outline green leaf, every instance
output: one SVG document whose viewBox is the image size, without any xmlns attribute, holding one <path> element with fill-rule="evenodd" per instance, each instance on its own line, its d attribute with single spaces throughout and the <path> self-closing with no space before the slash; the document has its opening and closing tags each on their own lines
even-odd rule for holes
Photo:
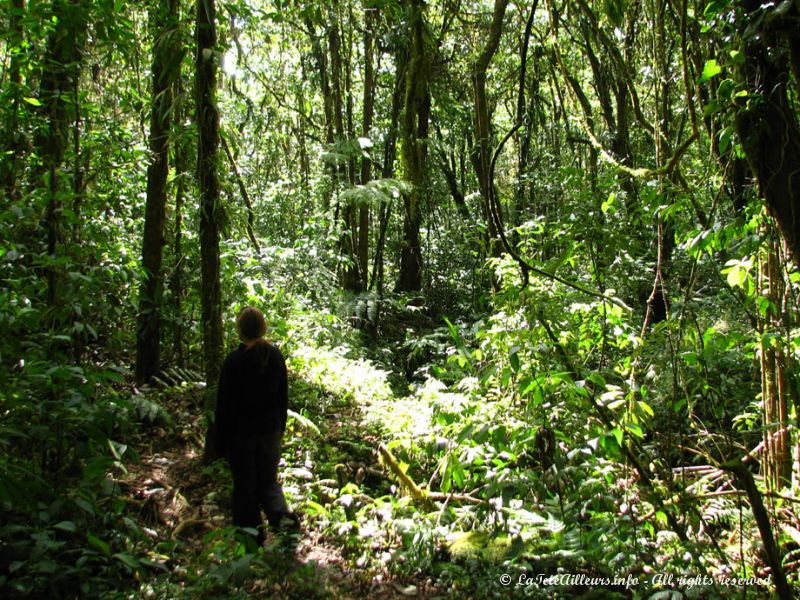
<svg viewBox="0 0 800 600">
<path fill-rule="evenodd" d="M 644 437 L 644 433 L 641 427 L 637 424 L 632 423 L 628 423 L 625 425 L 625 429 L 637 438 L 641 439 Z"/>
<path fill-rule="evenodd" d="M 113 456 L 119 461 L 122 459 L 122 455 L 127 451 L 127 445 L 116 442 L 108 438 L 107 442 Z"/>
<path fill-rule="evenodd" d="M 518 391 L 520 396 L 524 396 L 528 394 L 535 386 L 535 382 L 530 376 L 526 376 L 519 381 L 518 387 Z"/>
<path fill-rule="evenodd" d="M 744 56 L 742 52 L 738 50 L 729 50 L 729 54 L 733 63 L 737 65 L 744 65 Z"/>
<path fill-rule="evenodd" d="M 743 283 L 745 279 L 746 275 L 746 271 L 739 266 L 740 265 L 735 265 L 728 271 L 727 276 L 727 282 L 729 286 L 734 287 L 740 287 Z"/>
<path fill-rule="evenodd" d="M 250 564 L 253 558 L 253 554 L 246 554 L 232 563 L 232 578 L 235 584 L 241 585 L 245 580 L 250 571 Z"/>
<path fill-rule="evenodd" d="M 621 447 L 623 438 L 623 433 L 622 428 L 618 427 L 613 428 L 610 432 L 614 437 L 616 440 L 617 444 Z"/>
<path fill-rule="evenodd" d="M 68 532 L 73 533 L 77 531 L 77 527 L 74 522 L 70 521 L 62 521 L 53 526 L 55 527 L 53 528 Z"/>
<path fill-rule="evenodd" d="M 314 514 L 325 517 L 328 517 L 330 514 L 326 507 L 312 500 L 308 500 L 305 504 L 305 509 L 307 514 L 314 515 Z"/>
<path fill-rule="evenodd" d="M 75 504 L 90 515 L 95 515 L 96 513 L 95 507 L 89 502 L 87 500 L 80 498 L 75 499 Z M 101 459 L 105 461 L 107 459 Z"/>
<path fill-rule="evenodd" d="M 139 559 L 139 563 L 143 566 L 156 570 L 159 570 L 166 573 L 170 573 L 170 569 L 162 562 L 155 561 L 147 559 Z"/>
<path fill-rule="evenodd" d="M 709 59 L 705 64 L 700 78 L 698 83 L 702 83 L 707 81 L 719 74 L 722 70 L 715 59 Z"/>
<path fill-rule="evenodd" d="M 612 192 L 606 200 L 602 202 L 601 206 L 601 210 L 604 214 L 611 210 L 616 210 L 614 205 L 616 198 L 616 194 Z"/>
<path fill-rule="evenodd" d="M 609 20 L 614 26 L 619 27 L 624 22 L 625 10 L 625 4 L 624 0 L 604 0 L 603 4 L 605 13 Z"/>
<path fill-rule="evenodd" d="M 473 434 L 475 428 L 475 424 L 470 424 L 463 428 L 459 434 L 456 441 L 457 445 L 462 443 Z"/>
<path fill-rule="evenodd" d="M 320 435 L 321 433 L 319 429 L 311 420 L 300 414 L 290 409 L 287 412 L 288 416 L 292 417 L 300 426 L 313 432 L 317 435 Z"/>
<path fill-rule="evenodd" d="M 90 546 L 93 546 L 106 556 L 110 556 L 111 552 L 110 545 L 106 542 L 90 533 L 87 536 L 87 540 Z"/>
<path fill-rule="evenodd" d="M 734 93 L 735 85 L 732 79 L 726 78 L 720 82 L 717 92 L 718 96 L 722 101 L 726 102 L 730 102 Z"/>
<path fill-rule="evenodd" d="M 704 116 L 710 116 L 720 111 L 720 104 L 716 100 L 711 100 L 708 104 L 703 105 L 703 112 Z"/>
<path fill-rule="evenodd" d="M 40 107 L 44 105 L 37 99 L 32 97 L 31 97 L 24 97 L 23 100 L 27 103 L 33 106 Z"/>
<path fill-rule="evenodd" d="M 113 557 L 121 562 L 134 571 L 139 570 L 141 566 L 138 560 L 130 555 L 125 553 L 114 553 Z"/>
<path fill-rule="evenodd" d="M 719 150 L 720 154 L 724 154 L 729 147 L 732 139 L 733 131 L 731 127 L 726 127 L 721 130 L 719 137 Z"/>
</svg>

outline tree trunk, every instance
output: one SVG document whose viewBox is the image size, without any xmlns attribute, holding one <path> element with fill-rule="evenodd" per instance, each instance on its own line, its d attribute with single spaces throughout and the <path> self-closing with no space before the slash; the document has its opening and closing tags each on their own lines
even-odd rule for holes
<svg viewBox="0 0 800 600">
<path fill-rule="evenodd" d="M 792 588 L 787 581 L 783 567 L 781 554 L 773 533 L 769 515 L 764 505 L 762 496 L 751 473 L 746 466 L 739 462 L 735 464 L 723 465 L 723 469 L 733 474 L 735 486 L 746 494 L 761 537 L 766 562 L 771 570 L 777 596 L 782 600 L 789 600 L 795 596 Z"/>
<path fill-rule="evenodd" d="M 173 351 L 176 363 L 180 367 L 185 367 L 186 362 L 184 353 L 182 303 L 184 291 L 183 286 L 183 211 L 187 172 L 187 160 L 185 143 L 181 138 L 174 144 L 174 168 L 176 181 L 174 213 L 175 217 L 173 235 L 174 244 L 173 251 L 174 259 L 170 281 L 170 289 L 172 301 L 174 327 L 173 342 Z M 176 92 L 179 96 L 183 90 L 179 79 L 176 85 Z"/>
<path fill-rule="evenodd" d="M 759 318 L 758 328 L 761 339 L 760 365 L 761 369 L 761 388 L 763 403 L 764 457 L 761 462 L 764 479 L 769 489 L 776 490 L 791 483 L 791 446 L 788 422 L 789 409 L 787 377 L 784 366 L 786 361 L 783 350 L 773 334 L 783 329 L 781 321 L 787 314 L 783 305 L 785 284 L 782 274 L 780 255 L 780 242 L 777 238 L 777 234 L 773 233 L 769 238 L 759 260 L 758 291 L 759 297 L 767 298 L 770 303 L 765 315 Z"/>
<path fill-rule="evenodd" d="M 151 159 L 147 172 L 147 189 L 142 254 L 143 280 L 140 291 L 135 377 L 138 384 L 146 383 L 160 370 L 160 333 L 163 287 L 162 267 L 163 249 L 165 242 L 164 230 L 166 218 L 167 183 L 169 171 L 169 138 L 173 100 L 172 87 L 176 68 L 169 66 L 175 51 L 172 41 L 176 35 L 177 21 L 177 0 L 161 0 L 150 19 L 152 23 L 162 25 L 155 33 L 152 69 L 152 102 L 149 144 Z"/>
<path fill-rule="evenodd" d="M 21 77 L 21 63 L 22 45 L 24 37 L 20 21 L 26 10 L 25 0 L 10 0 L 10 25 L 7 46 L 12 51 L 9 69 L 9 82 L 11 98 L 10 118 L 7 124 L 3 142 L 9 153 L 0 156 L 0 186 L 5 190 L 7 197 L 12 200 L 18 200 L 20 195 L 17 186 L 17 172 L 21 158 L 23 146 L 20 137 L 18 118 L 22 82 Z"/>
<path fill-rule="evenodd" d="M 444 150 L 439 150 L 439 163 L 443 174 L 444 174 L 447 185 L 454 202 L 457 210 L 465 226 L 471 222 L 471 216 L 464 196 L 459 186 L 458 178 L 455 169 L 455 161 L 448 157 Z"/>
<path fill-rule="evenodd" d="M 420 202 L 425 192 L 426 173 L 427 144 L 430 110 L 430 94 L 429 90 L 430 66 L 425 50 L 423 4 L 422 0 L 408 0 L 409 20 L 411 31 L 411 40 L 408 65 L 405 79 L 404 112 L 402 120 L 402 157 L 405 175 L 413 187 L 410 192 L 403 195 L 404 209 L 403 236 L 399 277 L 396 287 L 397 291 L 418 291 L 422 289 L 422 276 L 423 262 L 419 232 L 421 224 Z"/>
<path fill-rule="evenodd" d="M 477 144 L 475 158 L 476 172 L 484 208 L 484 216 L 487 220 L 488 242 L 488 252 L 490 256 L 499 256 L 501 249 L 501 244 L 497 243 L 498 233 L 496 224 L 491 216 L 493 185 L 490 174 L 491 148 L 491 120 L 486 93 L 486 80 L 488 67 L 499 46 L 505 12 L 508 4 L 508 0 L 495 0 L 493 15 L 488 38 L 485 45 L 473 66 L 473 83 L 475 110 L 474 134 Z"/>
<path fill-rule="evenodd" d="M 396 149 L 399 116 L 403 100 L 404 83 L 406 64 L 401 51 L 396 57 L 395 82 L 392 98 L 391 111 L 384 148 L 384 154 L 381 175 L 384 179 L 393 177 L 396 154 Z M 384 270 L 384 254 L 386 238 L 386 232 L 391 214 L 391 205 L 383 204 L 380 209 L 379 222 L 379 233 L 375 248 L 372 272 L 369 285 L 369 290 L 374 290 L 377 283 L 377 291 L 379 296 L 383 296 Z"/>
<path fill-rule="evenodd" d="M 234 177 L 245 205 L 247 216 L 246 230 L 249 238 L 257 254 L 261 255 L 261 249 L 255 234 L 255 216 L 251 199 L 235 158 L 225 138 L 221 138 L 221 144 L 233 172 Z"/>
<path fill-rule="evenodd" d="M 341 38 L 339 27 L 339 5 L 337 1 L 332 3 L 329 14 L 328 41 L 331 69 L 331 78 L 330 82 L 333 105 L 332 109 L 336 143 L 342 143 L 346 140 L 345 123 L 346 110 L 343 89 L 347 73 L 343 73 Z M 360 279 L 355 250 L 354 213 L 352 202 L 348 201 L 344 206 L 337 206 L 336 213 L 337 226 L 340 215 L 342 229 L 339 241 L 339 251 L 342 258 L 339 268 L 339 277 L 340 285 L 346 290 L 355 292 L 359 290 Z M 347 172 L 352 173 L 352 169 L 348 168 L 351 162 L 349 156 L 346 162 L 339 162 L 334 170 L 337 175 L 337 179 L 346 176 Z"/>
<path fill-rule="evenodd" d="M 46 67 L 43 73 L 40 85 L 40 100 L 48 121 L 48 129 L 37 136 L 36 145 L 42 159 L 45 187 L 48 191 L 48 204 L 45 216 L 45 229 L 47 233 L 47 252 L 55 260 L 61 240 L 61 220 L 62 200 L 59 193 L 59 178 L 69 135 L 69 114 L 67 97 L 76 97 L 79 84 L 82 55 L 86 32 L 86 9 L 74 0 L 56 0 L 53 4 L 53 15 L 57 24 L 48 39 Z M 47 303 L 52 309 L 58 305 L 58 271 L 56 266 L 47 266 Z"/>
<path fill-rule="evenodd" d="M 216 52 L 217 41 L 215 0 L 197 0 L 196 27 L 196 116 L 198 127 L 198 175 L 200 200 L 201 300 L 203 338 L 204 369 L 207 385 L 206 409 L 210 408 L 213 403 L 218 382 L 223 354 L 223 338 L 220 279 L 220 223 L 221 219 L 220 190 L 217 170 L 219 137 L 219 117 L 215 101 L 216 83 Z M 204 457 L 209 460 L 215 457 L 213 451 L 215 432 L 210 425 L 206 438 Z"/>
<path fill-rule="evenodd" d="M 521 222 L 521 217 L 525 204 L 526 192 L 529 188 L 528 182 L 528 163 L 532 134 L 534 125 L 530 109 L 527 105 L 525 96 L 526 88 L 528 53 L 534 18 L 538 4 L 538 0 L 534 0 L 525 26 L 520 53 L 520 69 L 516 113 L 517 122 L 523 124 L 518 145 L 518 153 L 517 158 L 518 174 L 513 207 L 512 226 L 517 227 Z M 516 240 L 516 230 L 512 238 Z"/>
<path fill-rule="evenodd" d="M 311 38 L 311 50 L 317 67 L 319 78 L 319 87 L 323 100 L 325 143 L 329 145 L 334 144 L 334 134 L 333 99 L 330 87 L 330 80 L 328 72 L 328 63 L 327 56 L 320 42 L 320 37 L 315 34 L 315 25 L 309 13 L 305 13 L 305 23 Z M 331 192 L 328 191 L 322 195 L 323 201 L 323 210 L 327 211 L 330 207 Z M 329 172 L 335 183 L 336 172 L 335 168 L 330 168 Z"/>
<path fill-rule="evenodd" d="M 363 117 L 362 135 L 366 138 L 370 138 L 374 109 L 374 73 L 373 62 L 374 46 L 373 39 L 374 19 L 375 9 L 365 7 L 364 12 L 365 26 L 364 31 L 364 74 Z M 357 252 L 361 279 L 361 289 L 367 289 L 368 283 L 368 270 L 370 219 L 370 211 L 369 206 L 362 206 L 359 211 L 358 242 Z M 371 159 L 363 156 L 361 164 L 361 172 L 360 183 L 364 185 L 371 180 Z"/>
<path fill-rule="evenodd" d="M 736 119 L 737 128 L 750 167 L 758 182 L 761 194 L 787 242 L 795 264 L 800 265 L 800 143 L 800 127 L 788 93 L 791 58 L 790 46 L 783 38 L 793 35 L 790 28 L 795 27 L 800 10 L 794 2 L 789 8 L 789 15 L 782 17 L 774 15 L 759 15 L 760 11 L 768 12 L 779 9 L 773 5 L 750 0 L 742 3 L 749 17 L 741 19 L 744 60 L 742 74 L 749 96 L 745 105 L 740 107 Z M 758 31 L 746 31 L 753 23 L 759 23 Z"/>
</svg>

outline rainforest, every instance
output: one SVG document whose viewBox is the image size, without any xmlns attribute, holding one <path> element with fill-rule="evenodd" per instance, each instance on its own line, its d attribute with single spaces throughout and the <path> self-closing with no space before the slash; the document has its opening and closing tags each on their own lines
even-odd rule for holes
<svg viewBox="0 0 800 600">
<path fill-rule="evenodd" d="M 800 571 L 800 1 L 738 0 L 0 0 L 0 595 L 5 598 L 781 598 L 795 597 Z M 237 527 L 232 458 L 220 449 L 217 424 L 223 362 L 246 338 L 236 320 L 248 306 L 264 312 L 269 343 L 285 361 L 289 395 L 277 474 L 295 527 Z"/>
</svg>

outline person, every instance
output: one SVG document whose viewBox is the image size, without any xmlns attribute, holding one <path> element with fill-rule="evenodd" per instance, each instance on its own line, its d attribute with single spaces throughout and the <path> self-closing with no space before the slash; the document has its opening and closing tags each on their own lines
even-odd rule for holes
<svg viewBox="0 0 800 600">
<path fill-rule="evenodd" d="M 238 314 L 236 324 L 241 344 L 226 357 L 221 370 L 215 415 L 217 433 L 216 448 L 218 455 L 227 457 L 233 477 L 233 521 L 236 526 L 257 529 L 259 546 L 264 540 L 263 523 L 260 512 L 262 508 L 273 531 L 278 529 L 285 517 L 296 527 L 298 519 L 289 509 L 277 476 L 281 450 L 281 440 L 286 426 L 288 403 L 288 387 L 286 363 L 280 350 L 265 339 L 267 325 L 263 312 L 253 307 L 247 307 Z"/>
</svg>

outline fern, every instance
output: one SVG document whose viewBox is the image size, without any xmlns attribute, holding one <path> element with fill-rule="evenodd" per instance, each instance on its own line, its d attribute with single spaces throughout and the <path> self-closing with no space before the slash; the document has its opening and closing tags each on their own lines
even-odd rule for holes
<svg viewBox="0 0 800 600">
<path fill-rule="evenodd" d="M 170 421 L 170 417 L 160 404 L 150 399 L 144 394 L 142 394 L 131 398 L 130 403 L 134 418 L 138 421 L 151 426 L 156 425 L 167 425 Z"/>
</svg>

